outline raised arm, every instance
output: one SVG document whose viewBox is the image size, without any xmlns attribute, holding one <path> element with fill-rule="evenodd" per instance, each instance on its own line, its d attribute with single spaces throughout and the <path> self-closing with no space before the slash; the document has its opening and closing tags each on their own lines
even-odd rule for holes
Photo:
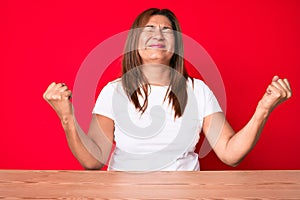
<svg viewBox="0 0 300 200">
<path fill-rule="evenodd" d="M 267 88 L 266 92 L 262 98 L 259 102 L 253 115 L 249 121 L 241 130 L 236 133 L 234 131 L 226 120 L 223 113 L 215 113 L 206 117 L 205 118 L 203 124 L 203 131 L 216 154 L 223 162 L 231 166 L 235 166 L 239 164 L 255 145 L 259 138 L 265 124 L 269 116 L 273 109 L 286 100 L 292 96 L 290 85 L 287 79 L 281 79 L 277 76 L 274 76 L 271 83 Z"/>
<path fill-rule="evenodd" d="M 99 169 L 103 167 L 109 157 L 113 142 L 113 134 L 114 124 L 112 120 L 106 117 L 99 115 L 93 115 L 88 134 L 84 133 L 78 124 L 74 115 L 72 103 L 70 102 L 71 92 L 65 84 L 58 83 L 52 82 L 49 86 L 43 95 L 43 97 L 51 106 L 54 109 L 62 123 L 62 126 L 66 134 L 67 140 L 70 148 L 73 154 L 85 169 Z"/>
</svg>

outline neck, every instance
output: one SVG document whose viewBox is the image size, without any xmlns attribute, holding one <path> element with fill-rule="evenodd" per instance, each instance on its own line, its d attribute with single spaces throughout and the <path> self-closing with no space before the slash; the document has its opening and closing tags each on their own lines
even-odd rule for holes
<svg viewBox="0 0 300 200">
<path fill-rule="evenodd" d="M 170 67 L 166 65 L 158 64 L 144 64 L 142 67 L 143 74 L 145 75 L 149 83 L 155 85 L 169 85 L 170 81 Z"/>
</svg>

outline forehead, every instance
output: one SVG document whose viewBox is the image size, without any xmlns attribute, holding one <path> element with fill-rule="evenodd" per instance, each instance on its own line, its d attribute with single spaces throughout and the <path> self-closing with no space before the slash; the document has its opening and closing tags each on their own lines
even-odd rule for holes
<svg viewBox="0 0 300 200">
<path fill-rule="evenodd" d="M 159 25 L 168 26 L 172 26 L 171 22 L 170 21 L 166 16 L 160 15 L 155 15 L 151 16 L 146 24 Z"/>
</svg>

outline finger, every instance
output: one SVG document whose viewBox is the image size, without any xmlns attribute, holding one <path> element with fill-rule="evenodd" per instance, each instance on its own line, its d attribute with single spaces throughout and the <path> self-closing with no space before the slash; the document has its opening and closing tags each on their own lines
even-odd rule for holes
<svg viewBox="0 0 300 200">
<path fill-rule="evenodd" d="M 279 98 L 280 97 L 286 98 L 286 99 L 290 98 L 292 94 L 290 90 L 287 86 L 283 81 L 284 80 L 279 79 L 281 80 L 279 80 L 276 82 L 272 82 L 272 84 L 271 85 L 275 87 L 276 87 L 278 94 L 276 93 L 275 92 L 275 96 Z M 279 93 L 279 97 L 278 95 Z"/>
<path fill-rule="evenodd" d="M 291 89 L 290 84 L 288 80 L 289 79 L 283 79 L 283 80 L 289 89 L 290 91 Z"/>
<path fill-rule="evenodd" d="M 68 97 L 70 100 L 72 97 L 72 92 L 73 91 L 69 90 L 70 91 L 70 95 Z"/>
<path fill-rule="evenodd" d="M 63 87 L 58 88 L 59 92 L 63 92 L 68 90 L 68 87 L 65 85 L 61 86 Z"/>
<path fill-rule="evenodd" d="M 287 98 L 290 98 L 292 95 L 292 91 L 288 80 L 287 79 L 283 79 L 283 81 L 288 89 L 287 92 Z"/>
<path fill-rule="evenodd" d="M 57 83 L 53 82 L 48 86 L 47 90 L 48 90 L 54 87 L 56 84 Z"/>
<path fill-rule="evenodd" d="M 278 81 L 276 82 L 271 83 L 275 85 L 274 86 L 278 89 L 278 93 L 279 92 L 281 97 L 287 98 L 288 94 L 288 92 L 289 90 L 281 85 Z"/>
<path fill-rule="evenodd" d="M 274 82 L 278 80 L 280 78 L 276 75 L 272 78 L 272 82 Z"/>
<path fill-rule="evenodd" d="M 279 89 L 275 86 L 272 84 L 270 84 L 267 89 L 266 93 L 269 95 L 276 96 L 274 97 L 279 98 L 281 96 L 280 89 Z"/>
<path fill-rule="evenodd" d="M 63 91 L 62 95 L 64 98 L 65 99 L 70 99 L 72 95 L 72 94 L 71 90 L 68 90 L 64 92 Z"/>
<path fill-rule="evenodd" d="M 286 83 L 281 79 L 277 80 L 277 82 L 283 87 L 281 88 L 285 88 L 283 89 L 287 92 L 290 90 Z"/>
<path fill-rule="evenodd" d="M 66 85 L 63 83 L 57 83 L 53 88 L 53 89 L 58 90 L 62 87 Z"/>
<path fill-rule="evenodd" d="M 283 86 L 277 81 L 275 81 L 270 84 L 274 86 L 278 89 L 278 90 L 283 91 L 285 90 Z"/>
<path fill-rule="evenodd" d="M 266 92 L 268 95 L 271 95 L 274 89 L 278 89 L 274 86 L 273 87 L 270 83 L 270 85 L 268 85 Z"/>
<path fill-rule="evenodd" d="M 47 95 L 52 88 L 55 87 L 56 83 L 54 82 L 53 82 L 47 87 L 46 91 L 43 93 L 43 97 L 46 101 L 48 99 L 47 96 Z"/>
<path fill-rule="evenodd" d="M 52 82 L 47 88 L 45 92 L 45 93 L 55 87 L 56 83 L 54 82 Z"/>
</svg>

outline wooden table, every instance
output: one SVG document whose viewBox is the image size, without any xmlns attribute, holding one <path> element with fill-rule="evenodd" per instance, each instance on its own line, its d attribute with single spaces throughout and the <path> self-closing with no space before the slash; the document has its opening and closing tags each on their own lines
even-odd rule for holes
<svg viewBox="0 0 300 200">
<path fill-rule="evenodd" d="M 8 170 L 0 170 L 0 199 L 84 199 L 249 199 L 300 199 L 300 170 L 288 171 L 210 171 L 188 172 L 119 172 L 93 171 L 40 171 Z"/>
</svg>

